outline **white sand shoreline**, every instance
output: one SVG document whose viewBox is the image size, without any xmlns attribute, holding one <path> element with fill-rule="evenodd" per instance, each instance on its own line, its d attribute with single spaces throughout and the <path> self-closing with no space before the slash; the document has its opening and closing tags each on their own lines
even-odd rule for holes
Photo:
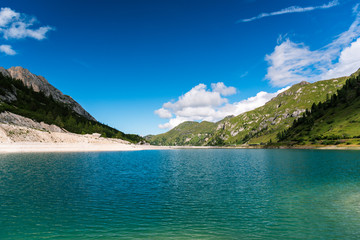
<svg viewBox="0 0 360 240">
<path fill-rule="evenodd" d="M 121 144 L 119 143 L 35 143 L 23 142 L 21 143 L 0 143 L 0 153 L 15 153 L 48 152 L 95 152 L 118 151 L 130 151 L 153 150 L 163 150 L 174 149 L 170 147 L 155 146 L 147 145 Z"/>
<path fill-rule="evenodd" d="M 13 153 L 35 153 L 70 152 L 109 152 L 132 151 L 155 150 L 169 150 L 192 149 L 261 149 L 263 148 L 245 147 L 225 147 L 203 146 L 165 146 L 143 145 L 128 144 L 118 143 L 52 143 L 30 142 L 15 142 L 11 143 L 0 143 L 0 154 Z M 307 147 L 302 147 L 304 148 L 295 147 L 291 148 L 287 147 L 274 149 L 307 149 L 330 150 L 360 150 L 359 146 L 345 147 L 332 146 L 324 147 Z"/>
</svg>

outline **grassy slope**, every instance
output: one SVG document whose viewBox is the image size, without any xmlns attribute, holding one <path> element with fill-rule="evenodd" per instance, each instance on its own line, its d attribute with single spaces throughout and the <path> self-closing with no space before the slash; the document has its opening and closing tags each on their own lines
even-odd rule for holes
<svg viewBox="0 0 360 240">
<path fill-rule="evenodd" d="M 336 107 L 327 112 L 324 116 L 316 120 L 313 127 L 309 133 L 305 137 L 310 140 L 313 137 L 320 136 L 332 138 L 330 137 L 335 136 L 342 136 L 355 137 L 360 136 L 360 99 L 356 99 L 349 107 L 345 104 L 340 104 Z"/>
<path fill-rule="evenodd" d="M 360 77 L 356 74 L 351 85 L 352 86 L 346 86 L 341 90 L 343 94 L 338 94 L 338 97 L 333 100 L 334 101 L 329 100 L 323 103 L 321 110 L 317 109 L 312 111 L 308 116 L 304 117 L 300 123 L 293 126 L 288 130 L 284 139 L 282 139 L 281 144 L 288 144 L 292 143 L 299 144 L 326 144 L 324 145 L 344 143 L 351 144 L 360 144 L 360 138 Z"/>
<path fill-rule="evenodd" d="M 195 145 L 193 146 L 202 145 L 206 140 L 204 139 L 208 138 L 211 133 L 215 131 L 217 125 L 214 123 L 204 121 L 200 123 L 188 121 L 181 124 L 166 133 L 153 136 L 151 136 L 149 140 L 151 144 L 160 145 Z"/>
<path fill-rule="evenodd" d="M 271 139 L 274 141 L 278 132 L 288 128 L 291 126 L 293 121 L 315 102 L 316 103 L 326 100 L 327 96 L 331 96 L 338 89 L 344 84 L 347 78 L 343 77 L 343 78 L 321 81 L 310 84 L 304 84 L 302 83 L 294 85 L 289 89 L 271 100 L 263 106 L 251 111 L 239 115 L 230 119 L 220 122 L 225 126 L 213 136 L 215 139 L 221 137 L 225 139 L 225 143 L 230 144 L 238 144 L 247 143 L 251 144 L 266 143 Z M 217 143 L 210 140 L 210 145 L 217 145 Z"/>
<path fill-rule="evenodd" d="M 348 77 L 344 77 L 336 79 L 321 81 L 310 84 L 297 84 L 271 100 L 263 106 L 256 109 L 231 118 L 226 118 L 217 123 L 213 123 L 205 122 L 204 124 L 193 122 L 189 122 L 183 123 L 166 133 L 150 137 L 149 140 L 152 144 L 161 145 L 230 145 L 246 143 L 252 144 L 265 143 L 271 139 L 274 141 L 278 132 L 282 131 L 291 126 L 293 121 L 315 102 L 324 101 L 329 96 L 335 93 L 345 82 Z"/>
</svg>

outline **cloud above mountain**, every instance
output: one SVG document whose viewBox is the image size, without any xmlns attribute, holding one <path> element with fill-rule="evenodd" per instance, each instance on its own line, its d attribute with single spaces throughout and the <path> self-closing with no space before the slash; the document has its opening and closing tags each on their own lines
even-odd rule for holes
<svg viewBox="0 0 360 240">
<path fill-rule="evenodd" d="M 15 55 L 16 53 L 12 48 L 10 45 L 0 45 L 0 52 L 2 52 L 6 54 L 7 55 Z"/>
<path fill-rule="evenodd" d="M 36 18 L 25 14 L 21 13 L 15 11 L 10 8 L 5 7 L 0 9 L 0 38 L 3 43 L 10 40 L 30 38 L 38 40 L 42 40 L 46 38 L 46 34 L 55 28 L 48 26 L 34 27 L 38 22 Z M 7 55 L 15 55 L 16 51 L 12 47 L 11 45 L 7 44 L 0 44 L 0 52 L 1 52 Z"/>
<path fill-rule="evenodd" d="M 282 92 L 289 88 L 282 89 L 274 93 L 269 93 L 262 91 L 256 94 L 256 96 L 237 102 L 229 103 L 229 99 L 225 97 L 236 94 L 236 88 L 232 87 L 228 87 L 222 82 L 221 82 L 211 84 L 211 88 L 209 88 L 204 84 L 200 84 L 194 87 L 175 101 L 171 101 L 163 104 L 162 108 L 155 111 L 155 114 L 162 118 L 169 119 L 168 122 L 159 125 L 159 128 L 164 129 L 171 129 L 183 122 L 188 121 L 208 121 L 215 122 L 220 120 L 229 115 L 237 115 L 247 111 L 249 111 L 261 106 L 281 92 Z"/>
<path fill-rule="evenodd" d="M 335 37 L 331 43 L 316 50 L 312 50 L 304 43 L 297 43 L 290 40 L 289 38 L 281 39 L 273 52 L 265 57 L 269 65 L 267 71 L 266 79 L 270 81 L 271 85 L 279 87 L 286 86 L 290 84 L 294 84 L 304 80 L 310 82 L 349 75 L 357 70 L 360 66 L 360 13 L 356 13 L 356 17 L 354 21 L 351 25 L 348 30 Z M 357 6 L 354 11 L 358 9 Z"/>
</svg>

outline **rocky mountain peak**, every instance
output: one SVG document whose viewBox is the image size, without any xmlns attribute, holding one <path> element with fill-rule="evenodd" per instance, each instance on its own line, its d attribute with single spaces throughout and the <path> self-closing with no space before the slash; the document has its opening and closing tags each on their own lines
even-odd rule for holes
<svg viewBox="0 0 360 240">
<path fill-rule="evenodd" d="M 43 92 L 46 96 L 50 96 L 56 101 L 68 105 L 71 109 L 80 115 L 85 117 L 90 120 L 96 121 L 86 110 L 82 108 L 80 104 L 79 104 L 69 96 L 65 95 L 59 90 L 50 84 L 44 77 L 33 74 L 29 70 L 19 66 L 13 67 L 6 69 L 0 66 L 0 72 L 5 76 L 6 76 L 21 80 L 27 87 L 32 88 L 36 92 Z"/>
<path fill-rule="evenodd" d="M 303 86 L 301 85 L 306 85 L 310 84 L 310 83 L 306 81 L 302 81 L 298 84 L 300 85 Z"/>
<path fill-rule="evenodd" d="M 0 67 L 0 74 L 1 72 L 4 76 L 9 77 L 10 77 L 10 75 L 6 69 L 2 67 Z"/>
<path fill-rule="evenodd" d="M 35 92 L 42 92 L 47 96 L 53 95 L 51 90 L 52 90 L 56 89 L 54 87 L 50 85 L 46 79 L 42 77 L 41 78 L 38 76 L 32 73 L 27 69 L 25 69 L 19 66 L 15 67 L 12 67 L 8 69 L 7 70 L 10 76 L 13 78 L 22 80 L 22 81 L 27 87 L 31 87 Z M 53 87 L 53 89 L 50 88 Z"/>
</svg>

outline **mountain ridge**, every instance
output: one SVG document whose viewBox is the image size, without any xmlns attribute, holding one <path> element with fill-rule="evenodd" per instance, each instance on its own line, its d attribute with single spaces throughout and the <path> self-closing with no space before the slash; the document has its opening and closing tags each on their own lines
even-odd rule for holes
<svg viewBox="0 0 360 240">
<path fill-rule="evenodd" d="M 350 145 L 356 145 L 360 144 L 359 140 L 360 136 L 360 76 L 359 71 L 350 76 L 343 87 L 325 101 L 320 102 L 316 104 L 314 103 L 311 108 L 307 110 L 302 117 L 293 122 L 292 126 L 284 131 L 279 133 L 277 137 L 280 142 L 277 144 L 288 145 L 337 145 L 341 144 Z"/>
<path fill-rule="evenodd" d="M 45 78 L 38 76 L 21 67 L 15 67 L 8 70 L 1 68 L 0 70 L 0 122 L 4 121 L 8 121 L 9 114 L 1 114 L 8 112 L 31 120 L 25 120 L 19 117 L 15 125 L 20 126 L 28 127 L 26 122 L 36 121 L 37 129 L 43 131 L 42 125 L 47 124 L 51 126 L 55 125 L 61 129 L 68 132 L 80 134 L 88 134 L 99 133 L 102 137 L 117 138 L 136 143 L 143 141 L 143 138 L 134 134 L 126 134 L 116 129 L 99 122 L 88 113 L 74 100 L 70 97 L 63 94 L 49 83 Z M 15 123 L 8 123 L 13 125 Z"/>
<path fill-rule="evenodd" d="M 5 76 L 21 80 L 24 84 L 26 86 L 33 89 L 36 92 L 43 92 L 47 97 L 51 96 L 55 101 L 68 105 L 77 113 L 92 121 L 96 121 L 96 119 L 92 116 L 78 103 L 71 97 L 67 95 L 65 95 L 59 90 L 49 83 L 47 79 L 42 76 L 33 74 L 27 69 L 20 66 L 12 67 L 6 70 L 4 67 L 0 67 L 0 72 Z"/>
<path fill-rule="evenodd" d="M 171 130 L 165 133 L 149 137 L 148 141 L 153 144 L 158 145 L 208 145 L 213 146 L 230 145 L 253 144 L 266 144 L 267 142 L 276 140 L 277 133 L 289 128 L 294 120 L 300 117 L 314 103 L 326 100 L 326 98 L 334 93 L 344 85 L 349 76 L 314 82 L 310 83 L 303 81 L 290 87 L 290 88 L 274 97 L 264 105 L 260 107 L 233 117 L 227 117 L 213 124 L 212 127 L 202 131 L 198 129 L 198 124 L 187 125 L 186 132 L 178 130 L 183 129 L 182 123 L 175 128 L 178 132 Z M 359 70 L 357 72 L 353 74 L 359 74 Z"/>
</svg>

